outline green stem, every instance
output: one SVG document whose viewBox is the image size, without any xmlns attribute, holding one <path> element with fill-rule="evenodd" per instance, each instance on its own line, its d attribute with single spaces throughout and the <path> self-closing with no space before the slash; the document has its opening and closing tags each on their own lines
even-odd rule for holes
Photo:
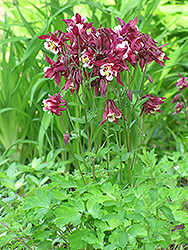
<svg viewBox="0 0 188 250">
<path fill-rule="evenodd" d="M 116 141 L 118 148 L 118 152 L 120 155 L 120 149 L 119 142 L 116 129 L 116 125 L 114 123 L 114 128 L 115 126 L 114 130 L 116 139 Z M 120 182 L 122 185 L 123 181 L 123 169 L 122 162 L 120 159 Z"/>
<path fill-rule="evenodd" d="M 129 88 L 132 89 L 135 77 L 136 77 L 137 67 L 138 67 L 138 63 L 136 63 L 133 74 L 131 81 L 129 85 Z"/>
<path fill-rule="evenodd" d="M 159 212 L 157 207 L 156 209 L 156 220 L 158 220 L 159 216 Z"/>
<path fill-rule="evenodd" d="M 92 152 L 91 147 L 90 135 L 89 130 L 89 124 L 87 118 L 87 112 L 85 107 L 84 106 L 85 117 L 85 121 L 87 133 L 88 143 L 89 147 L 89 151 Z M 95 182 L 95 170 L 94 159 L 92 156 L 92 166 L 93 178 L 93 182 Z"/>
<path fill-rule="evenodd" d="M 110 164 L 110 143 L 109 132 L 110 124 L 109 126 L 109 122 L 107 119 L 107 145 L 108 149 L 107 158 L 107 170 L 109 170 Z"/>
<path fill-rule="evenodd" d="M 73 156 L 76 162 L 77 166 L 82 178 L 85 185 L 86 185 L 86 183 L 82 172 L 80 166 L 76 157 L 73 149 L 71 143 L 68 144 L 71 150 Z M 87 167 L 83 153 L 83 149 L 81 143 L 80 146 L 81 144 L 81 148 L 82 158 L 85 166 L 87 169 Z M 64 133 L 66 132 L 65 126 L 62 115 L 61 117 L 62 125 L 63 125 Z M 78 139 L 80 143 L 81 134 Z M 69 119 L 71 120 L 70 116 Z"/>
<path fill-rule="evenodd" d="M 82 93 L 85 106 L 83 107 L 84 109 L 85 122 L 86 126 L 87 136 L 88 141 L 89 151 L 92 152 L 91 147 L 90 135 L 89 128 L 89 124 L 87 118 L 86 101 L 86 93 L 84 91 L 84 87 L 82 83 L 81 85 L 82 89 Z M 93 178 L 93 182 L 95 182 L 95 170 L 94 159 L 95 158 L 91 157 L 92 161 L 92 166 Z M 79 53 L 79 58 L 81 58 L 81 49 L 80 45 L 79 36 L 77 36 L 79 51 L 78 49 Z M 83 65 L 82 61 L 80 62 L 81 66 L 82 70 L 81 69 L 83 79 L 85 78 L 84 74 Z M 87 87 L 88 86 L 85 86 L 85 91 Z"/>
<path fill-rule="evenodd" d="M 69 144 L 69 146 L 73 155 L 74 158 L 76 162 L 77 166 L 82 178 L 85 185 L 86 185 L 86 183 L 82 172 L 79 164 L 77 159 L 75 155 L 71 144 Z"/>
<path fill-rule="evenodd" d="M 144 130 L 144 125 L 145 117 L 145 113 L 144 111 L 142 122 L 142 128 L 140 136 L 140 144 L 139 142 L 140 146 L 141 148 L 142 141 Z M 141 120 L 141 117 L 140 118 Z"/>
<path fill-rule="evenodd" d="M 136 105 L 140 98 L 140 96 L 144 82 L 144 81 L 146 74 L 147 65 L 147 61 L 146 59 L 146 64 L 144 70 L 141 84 L 140 88 L 136 101 L 133 106 L 132 111 L 133 111 Z"/>
</svg>

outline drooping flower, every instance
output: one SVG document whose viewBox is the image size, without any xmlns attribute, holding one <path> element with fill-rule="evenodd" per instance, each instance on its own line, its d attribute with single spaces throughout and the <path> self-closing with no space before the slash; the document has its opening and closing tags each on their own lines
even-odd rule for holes
<svg viewBox="0 0 188 250">
<path fill-rule="evenodd" d="M 153 115 L 155 115 L 155 113 L 156 111 L 160 113 L 162 113 L 161 109 L 160 111 L 160 105 L 165 102 L 161 100 L 167 99 L 163 97 L 154 97 L 154 96 L 150 94 L 148 94 L 144 95 L 141 99 L 148 98 L 148 100 L 142 104 L 143 106 L 143 107 L 139 116 L 141 116 L 144 111 L 146 115 L 149 113 Z"/>
<path fill-rule="evenodd" d="M 175 85 L 180 88 L 177 90 L 179 91 L 187 87 L 188 87 L 188 77 L 184 77 L 179 73 L 178 73 L 180 77 L 180 78 L 176 83 Z"/>
<path fill-rule="evenodd" d="M 74 68 L 74 72 L 72 69 L 73 75 L 71 76 L 70 74 L 69 76 L 65 82 L 65 83 L 62 89 L 66 90 L 65 91 L 69 89 L 70 89 L 71 93 L 71 96 L 75 91 L 76 89 L 77 93 L 78 93 L 80 86 L 82 83 L 83 78 L 80 70 L 75 70 Z M 74 80 L 74 84 L 73 82 Z"/>
<path fill-rule="evenodd" d="M 61 110 L 62 111 L 63 111 L 67 109 L 67 102 L 64 100 L 63 99 L 61 93 L 57 94 L 59 95 L 55 94 L 53 96 L 49 95 L 50 98 L 43 100 L 44 106 L 43 110 L 46 111 L 50 111 L 47 113 L 52 113 L 52 115 L 54 114 L 58 116 L 61 116 L 62 114 Z"/>
<path fill-rule="evenodd" d="M 127 121 L 123 114 L 117 107 L 118 106 L 116 106 L 114 101 L 109 99 L 105 103 L 105 110 L 103 114 L 103 118 L 101 123 L 98 125 L 100 125 L 104 124 L 107 119 L 108 119 L 109 122 L 115 122 L 118 126 L 118 120 L 121 116 Z"/>
<path fill-rule="evenodd" d="M 173 98 L 172 103 L 178 102 L 180 98 L 180 95 L 178 94 Z"/>
<path fill-rule="evenodd" d="M 180 113 L 183 107 L 183 102 L 178 102 L 175 106 L 175 112 L 172 114 L 178 115 L 176 114 Z"/>
<path fill-rule="evenodd" d="M 69 133 L 67 131 L 64 135 L 63 133 L 64 139 L 64 141 L 65 147 L 66 145 L 69 140 Z"/>
<path fill-rule="evenodd" d="M 48 68 L 48 66 L 44 68 L 44 73 L 45 71 L 44 76 L 46 78 L 52 79 L 54 78 L 57 85 L 59 86 L 59 84 L 61 80 L 62 72 L 66 71 L 65 70 L 64 64 L 61 59 L 62 59 L 61 55 L 57 60 L 58 61 L 55 61 L 50 58 L 46 55 L 45 54 L 46 60 L 50 65 Z"/>
</svg>

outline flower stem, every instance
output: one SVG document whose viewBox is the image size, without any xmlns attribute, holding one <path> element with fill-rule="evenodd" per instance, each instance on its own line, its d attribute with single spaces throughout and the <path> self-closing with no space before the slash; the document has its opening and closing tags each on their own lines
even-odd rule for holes
<svg viewBox="0 0 188 250">
<path fill-rule="evenodd" d="M 147 62 L 146 63 L 144 70 L 141 84 L 140 88 L 136 101 L 133 106 L 132 111 L 133 111 L 136 105 L 140 98 L 140 96 L 144 82 L 145 76 L 146 76 Z"/>
<path fill-rule="evenodd" d="M 120 160 L 120 183 L 123 184 L 123 178 L 124 180 L 123 175 L 123 168 L 121 158 Z M 114 129 L 115 133 L 116 141 L 118 148 L 118 152 L 120 155 L 120 147 L 118 138 L 116 129 L 116 125 L 114 123 Z"/>
<path fill-rule="evenodd" d="M 107 170 L 109 170 L 110 164 L 110 145 L 109 132 L 110 124 L 109 126 L 109 122 L 107 119 L 107 145 L 108 149 L 107 158 Z"/>
<path fill-rule="evenodd" d="M 73 149 L 71 143 L 68 144 L 71 150 L 73 156 L 76 162 L 77 166 L 82 178 L 85 185 L 86 185 L 86 183 L 82 172 L 80 166 L 76 157 Z M 83 149 L 81 143 L 80 144 L 81 148 L 82 158 L 85 166 L 87 169 L 87 167 L 83 153 Z M 65 124 L 64 123 L 62 115 L 61 117 L 62 124 L 63 126 L 64 132 L 66 132 Z M 79 141 L 80 142 L 80 140 L 81 136 L 78 137 L 77 133 L 76 133 L 76 129 L 75 132 L 77 136 Z M 68 111 L 69 118 L 71 122 L 70 114 Z M 71 123 L 73 126 L 74 127 L 73 123 Z"/>
</svg>

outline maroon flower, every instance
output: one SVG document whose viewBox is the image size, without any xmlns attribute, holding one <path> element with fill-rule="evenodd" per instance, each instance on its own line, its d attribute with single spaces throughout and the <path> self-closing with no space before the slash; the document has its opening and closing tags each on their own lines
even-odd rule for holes
<svg viewBox="0 0 188 250">
<path fill-rule="evenodd" d="M 154 96 L 150 94 L 147 94 L 145 95 L 140 99 L 148 98 L 148 99 L 144 104 L 143 102 L 143 107 L 139 116 L 141 116 L 144 111 L 146 114 L 147 115 L 149 113 L 153 115 L 155 115 L 155 111 L 160 112 L 158 113 L 162 113 L 162 111 L 160 109 L 160 105 L 165 102 L 161 101 L 167 98 L 161 97 L 154 97 Z"/>
<path fill-rule="evenodd" d="M 82 75 L 80 70 L 71 69 L 73 73 L 73 76 L 69 75 L 69 76 L 64 85 L 62 88 L 62 90 L 64 89 L 65 91 L 69 89 L 70 89 L 71 93 L 71 96 L 75 91 L 75 87 L 77 92 L 78 93 L 80 86 L 82 83 L 82 79 L 83 81 Z M 74 80 L 74 84 L 73 82 Z"/>
<path fill-rule="evenodd" d="M 108 119 L 109 122 L 115 122 L 118 126 L 118 120 L 122 115 L 124 119 L 125 120 L 127 121 L 122 112 L 118 109 L 113 100 L 107 100 L 105 103 L 105 110 L 103 114 L 103 118 L 101 123 L 98 125 L 100 125 L 104 124 L 107 119 Z"/>
<path fill-rule="evenodd" d="M 169 59 L 162 50 L 162 47 L 166 46 L 166 44 L 158 47 L 157 44 L 158 43 L 154 41 L 150 35 L 142 34 L 141 39 L 140 41 L 142 45 L 142 49 L 140 50 L 138 54 L 140 58 L 140 62 L 139 63 L 142 69 L 143 69 L 144 65 L 147 64 L 151 63 L 152 61 L 156 61 L 157 63 L 163 67 L 165 65 L 163 61 L 164 60 L 169 60 Z"/>
<path fill-rule="evenodd" d="M 172 113 L 178 115 L 176 114 L 180 113 L 180 111 L 181 111 L 183 107 L 183 103 L 182 102 L 178 102 L 175 106 L 175 111 L 176 112 Z"/>
<path fill-rule="evenodd" d="M 69 133 L 67 131 L 64 135 L 63 133 L 64 139 L 64 141 L 65 147 L 66 145 L 69 140 Z"/>
<path fill-rule="evenodd" d="M 43 110 L 46 111 L 50 111 L 47 113 L 52 113 L 52 115 L 54 114 L 58 116 L 61 116 L 62 114 L 61 110 L 62 111 L 63 111 L 67 109 L 67 103 L 66 101 L 62 99 L 62 96 L 59 92 L 58 96 L 57 94 L 52 95 L 54 96 L 49 95 L 50 98 L 49 98 L 45 100 L 43 100 L 44 106 Z M 65 107 L 62 107 L 63 106 Z"/>
<path fill-rule="evenodd" d="M 180 95 L 178 94 L 173 98 L 172 103 L 178 102 L 180 98 Z"/>
<path fill-rule="evenodd" d="M 56 62 L 50 58 L 45 55 L 46 59 L 46 60 L 50 65 L 50 67 L 48 67 L 48 66 L 44 68 L 44 73 L 45 71 L 44 76 L 46 78 L 52 79 L 54 78 L 57 85 L 59 86 L 59 84 L 61 80 L 62 72 L 66 71 L 65 70 L 63 61 L 61 60 L 62 58 L 61 56 L 58 58 Z"/>
<path fill-rule="evenodd" d="M 175 85 L 180 88 L 177 90 L 179 91 L 187 87 L 188 87 L 188 80 L 187 82 L 188 77 L 184 77 L 179 73 L 178 73 L 180 77 L 180 78 Z"/>
<path fill-rule="evenodd" d="M 48 50 L 49 50 L 54 54 L 59 54 L 63 52 L 62 48 L 63 44 L 63 40 L 65 39 L 65 33 L 59 30 L 57 30 L 54 34 L 50 32 L 46 35 L 39 36 L 37 37 L 41 40 L 46 40 L 45 44 L 44 42 L 44 47 Z"/>
</svg>

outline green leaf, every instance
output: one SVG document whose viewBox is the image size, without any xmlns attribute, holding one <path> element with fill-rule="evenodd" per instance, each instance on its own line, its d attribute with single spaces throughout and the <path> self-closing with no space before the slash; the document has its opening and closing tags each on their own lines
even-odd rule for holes
<svg viewBox="0 0 188 250">
<path fill-rule="evenodd" d="M 128 238 L 128 233 L 125 231 L 120 231 L 118 234 L 118 242 L 116 243 L 118 243 L 120 247 L 124 248 L 127 244 Z"/>
<path fill-rule="evenodd" d="M 36 208 L 34 212 L 35 216 L 35 219 L 40 220 L 42 220 L 45 214 L 48 213 L 49 209 L 50 208 Z"/>
<path fill-rule="evenodd" d="M 39 154 L 42 159 L 43 142 L 44 138 L 44 136 L 46 133 L 47 128 L 49 127 L 52 120 L 52 115 L 47 114 L 49 113 L 44 113 L 44 116 L 43 116 L 40 128 L 38 137 L 39 143 Z"/>
<path fill-rule="evenodd" d="M 37 207 L 42 207 L 49 208 L 51 203 L 51 195 L 49 191 L 43 190 L 38 190 L 36 193 L 36 195 L 32 197 L 28 197 L 26 200 L 25 205 L 24 203 L 23 209 L 25 210 Z"/>
<path fill-rule="evenodd" d="M 1 172 L 0 173 L 0 178 L 6 179 L 10 179 L 9 178 L 5 173 Z"/>
<path fill-rule="evenodd" d="M 146 236 L 147 234 L 146 230 L 145 229 L 142 225 L 138 224 L 133 224 L 133 226 L 132 224 L 128 230 L 128 233 L 135 237 L 135 236 L 139 235 L 140 236 Z"/>
<path fill-rule="evenodd" d="M 159 209 L 163 214 L 169 221 L 175 221 L 175 219 L 171 209 L 168 207 L 164 205 L 160 207 L 159 208 Z"/>
<path fill-rule="evenodd" d="M 78 118 L 71 116 L 71 118 L 70 116 L 71 120 L 82 124 L 85 124 L 85 120 L 82 118 Z"/>
<path fill-rule="evenodd" d="M 102 215 L 101 206 L 98 202 L 97 204 L 97 197 L 92 198 L 94 199 L 88 200 L 86 207 L 87 206 L 88 213 L 90 214 L 95 218 L 96 218 L 100 219 Z"/>
<path fill-rule="evenodd" d="M 93 244 L 99 242 L 96 236 L 93 232 L 89 231 L 86 235 L 82 236 L 82 238 L 81 239 L 85 241 L 89 244 Z"/>
<path fill-rule="evenodd" d="M 86 248 L 87 244 L 88 243 L 84 240 L 84 236 L 87 235 L 88 231 L 88 229 L 83 229 L 79 231 L 77 230 L 72 232 L 72 233 L 69 238 L 69 239 L 71 250 L 78 250 L 78 245 L 79 247 L 79 248 L 84 249 Z"/>
<path fill-rule="evenodd" d="M 129 194 L 125 197 L 123 199 L 123 203 L 130 202 L 132 201 L 135 195 L 132 193 L 130 194 Z"/>
<path fill-rule="evenodd" d="M 49 231 L 36 231 L 34 234 L 35 239 L 37 239 L 43 242 L 48 238 L 49 238 L 50 234 L 53 234 Z"/>
<path fill-rule="evenodd" d="M 54 199 L 61 200 L 65 200 L 69 197 L 67 195 L 57 190 L 52 190 L 51 193 L 51 198 Z"/>
<path fill-rule="evenodd" d="M 12 38 L 5 39 L 1 41 L 0 40 L 0 45 L 2 45 L 11 42 L 9 43 L 15 42 L 27 40 L 32 38 L 22 37 L 10 37 Z"/>
<path fill-rule="evenodd" d="M 34 85 L 31 90 L 30 101 L 30 108 L 32 106 L 33 98 L 36 91 L 36 90 L 40 84 L 48 80 L 49 79 L 43 78 L 39 78 Z"/>
<path fill-rule="evenodd" d="M 60 226 L 60 225 L 62 226 L 67 224 L 68 223 L 73 223 L 73 225 L 77 226 L 80 222 L 81 214 L 79 212 L 72 208 L 71 208 L 63 205 L 61 206 L 54 211 L 54 213 L 57 217 L 57 219 L 55 221 L 56 225 Z"/>
<path fill-rule="evenodd" d="M 118 245 L 114 243 L 112 244 L 111 244 L 107 246 L 104 247 L 104 250 L 112 250 L 117 249 Z"/>
<path fill-rule="evenodd" d="M 73 188 L 77 187 L 77 184 L 72 180 L 66 180 L 65 177 L 61 176 L 52 176 L 51 179 L 56 182 L 60 184 L 61 187 L 66 188 Z"/>
<path fill-rule="evenodd" d="M 75 210 L 82 212 L 86 211 L 85 210 L 84 202 L 78 197 L 74 199 L 72 198 L 71 197 L 68 201 L 68 205 L 69 204 L 74 207 Z"/>
<path fill-rule="evenodd" d="M 107 147 L 105 148 L 104 148 L 100 150 L 97 152 L 96 157 L 105 155 L 106 154 L 111 150 Z"/>
</svg>

